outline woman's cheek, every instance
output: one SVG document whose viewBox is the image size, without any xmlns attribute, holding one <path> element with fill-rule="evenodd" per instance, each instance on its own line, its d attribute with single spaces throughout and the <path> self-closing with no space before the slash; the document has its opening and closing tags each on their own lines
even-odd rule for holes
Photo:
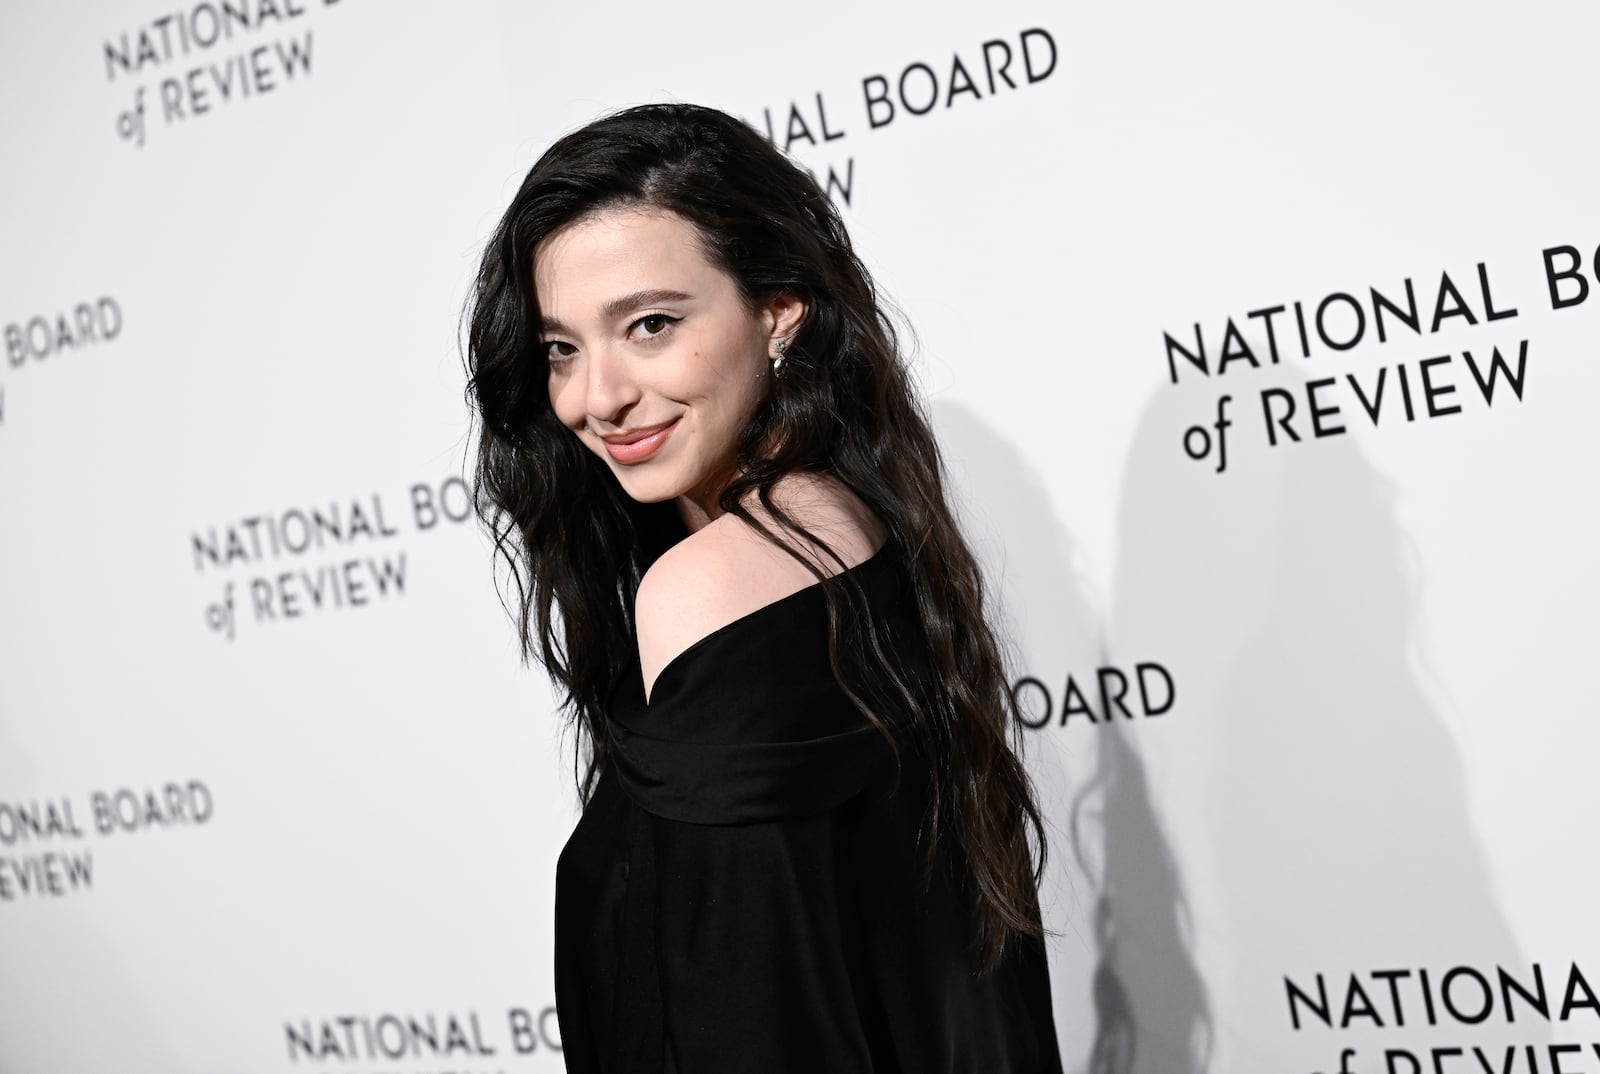
<svg viewBox="0 0 1600 1074">
<path fill-rule="evenodd" d="M 570 378 L 553 374 L 548 385 L 552 408 L 559 420 L 569 428 L 577 430 L 582 427 L 583 419 L 581 394 Z"/>
</svg>

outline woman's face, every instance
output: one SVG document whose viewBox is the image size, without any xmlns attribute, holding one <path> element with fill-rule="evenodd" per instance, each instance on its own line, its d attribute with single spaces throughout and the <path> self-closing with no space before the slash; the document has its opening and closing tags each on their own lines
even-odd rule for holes
<svg viewBox="0 0 1600 1074">
<path fill-rule="evenodd" d="M 705 259 L 692 224 L 675 214 L 659 210 L 615 209 L 576 222 L 546 237 L 534 252 L 534 283 L 543 320 L 540 339 L 549 361 L 549 394 L 557 417 L 612 469 L 625 491 L 640 503 L 675 499 L 691 532 L 717 515 L 716 497 L 732 476 L 735 444 L 771 383 L 770 364 L 777 339 L 786 339 L 798 325 L 804 306 L 792 296 L 778 295 L 754 314 L 742 303 L 734 279 Z"/>
</svg>

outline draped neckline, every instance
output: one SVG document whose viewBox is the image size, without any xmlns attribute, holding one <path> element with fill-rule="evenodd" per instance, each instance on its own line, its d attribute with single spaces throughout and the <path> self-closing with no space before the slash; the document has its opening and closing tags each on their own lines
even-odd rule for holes
<svg viewBox="0 0 1600 1074">
<path fill-rule="evenodd" d="M 721 642 L 758 623 L 781 609 L 822 594 L 824 582 L 817 580 L 757 607 L 710 631 L 673 656 L 659 671 L 647 698 L 643 682 L 642 659 L 635 636 L 631 663 L 625 683 L 619 685 L 630 685 L 643 713 L 647 714 L 658 706 L 664 681 L 681 676 L 688 665 Z M 829 576 L 829 580 L 868 575 L 873 569 L 893 560 L 889 547 L 892 537 L 862 560 Z"/>
<path fill-rule="evenodd" d="M 886 729 L 863 716 L 860 700 L 881 712 L 886 701 L 854 641 L 838 654 L 838 679 L 830 670 L 831 659 L 825 596 L 830 581 L 859 586 L 872 625 L 906 683 L 918 691 L 929 676 L 920 652 L 920 629 L 898 551 L 887 550 L 887 543 L 860 562 L 761 605 L 706 634 L 669 661 L 657 677 L 647 702 L 636 647 L 606 709 L 609 760 L 629 800 L 649 814 L 691 824 L 734 825 L 819 816 L 893 775 L 895 750 L 884 734 L 899 736 L 910 724 L 891 723 Z"/>
</svg>

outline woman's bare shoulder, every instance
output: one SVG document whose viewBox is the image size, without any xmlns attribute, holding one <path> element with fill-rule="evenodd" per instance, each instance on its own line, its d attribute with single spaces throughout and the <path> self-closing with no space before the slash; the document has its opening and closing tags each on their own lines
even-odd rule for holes
<svg viewBox="0 0 1600 1074">
<path fill-rule="evenodd" d="M 718 629 L 816 582 L 816 575 L 738 516 L 727 513 L 677 543 L 654 562 L 642 580 L 636 596 L 635 617 L 642 673 L 647 698 L 658 674 L 679 654 Z M 827 542 L 844 562 L 840 566 L 817 547 L 788 532 L 756 501 L 747 508 L 780 539 L 817 565 L 828 576 L 866 560 L 883 544 L 884 528 L 859 499 L 837 481 L 814 475 L 788 475 L 775 486 L 773 499 L 779 507 Z"/>
</svg>

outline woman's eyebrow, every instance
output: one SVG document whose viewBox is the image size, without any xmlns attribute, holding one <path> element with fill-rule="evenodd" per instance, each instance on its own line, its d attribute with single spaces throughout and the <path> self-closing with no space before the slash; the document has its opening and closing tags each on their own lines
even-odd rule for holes
<svg viewBox="0 0 1600 1074">
<path fill-rule="evenodd" d="M 612 320 L 631 309 L 647 305 L 691 300 L 693 296 L 677 290 L 657 288 L 638 291 L 615 298 L 605 304 L 601 313 L 602 320 Z M 555 318 L 541 316 L 541 331 L 575 335 L 574 331 Z"/>
</svg>

